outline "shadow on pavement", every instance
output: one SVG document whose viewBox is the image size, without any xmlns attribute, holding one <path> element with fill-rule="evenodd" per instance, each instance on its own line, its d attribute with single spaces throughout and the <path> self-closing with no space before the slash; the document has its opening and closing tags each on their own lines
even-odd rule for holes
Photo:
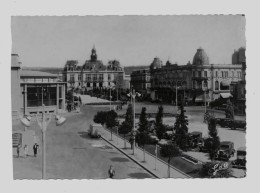
<svg viewBox="0 0 260 193">
<path fill-rule="evenodd" d="M 86 139 L 92 139 L 88 134 L 87 132 L 78 132 L 79 136 Z"/>
<path fill-rule="evenodd" d="M 112 160 L 110 161 L 119 162 L 129 162 L 129 160 L 127 158 L 115 157 L 110 159 Z"/>
<path fill-rule="evenodd" d="M 138 179 L 151 178 L 152 178 L 152 176 L 146 173 L 143 173 L 140 172 L 136 173 L 132 173 L 128 174 L 129 177 Z"/>
</svg>

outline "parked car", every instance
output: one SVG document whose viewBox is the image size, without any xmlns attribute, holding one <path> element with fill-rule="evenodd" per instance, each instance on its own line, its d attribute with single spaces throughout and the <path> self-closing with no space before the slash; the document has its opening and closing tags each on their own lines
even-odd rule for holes
<svg viewBox="0 0 260 193">
<path fill-rule="evenodd" d="M 92 138 L 100 138 L 101 137 L 100 130 L 101 129 L 103 129 L 103 126 L 100 124 L 91 124 L 88 131 L 88 135 Z"/>
<path fill-rule="evenodd" d="M 228 161 L 229 160 L 232 155 L 233 157 L 235 153 L 234 144 L 235 143 L 228 141 L 224 141 L 220 143 L 220 147 L 217 153 L 216 158 L 216 159 L 221 160 L 223 160 Z"/>
<path fill-rule="evenodd" d="M 158 143 L 159 146 L 167 145 L 168 144 L 173 142 L 171 140 L 161 139 Z"/>
<path fill-rule="evenodd" d="M 232 167 L 242 169 L 246 169 L 246 148 L 244 147 L 240 147 L 239 149 L 238 147 L 237 154 L 237 159 L 232 162 Z"/>
<path fill-rule="evenodd" d="M 202 132 L 195 131 L 190 133 L 189 134 L 189 144 L 191 148 L 197 148 L 203 145 L 203 143 Z"/>
<path fill-rule="evenodd" d="M 220 126 L 221 127 L 229 128 L 233 130 L 238 129 L 236 128 L 244 129 L 245 131 L 246 127 L 246 121 L 234 120 L 227 118 L 216 118 L 215 121 L 216 119 L 216 124 Z"/>
<path fill-rule="evenodd" d="M 150 144 L 157 144 L 159 140 L 157 137 L 157 136 L 151 134 L 149 135 L 150 137 Z"/>
</svg>

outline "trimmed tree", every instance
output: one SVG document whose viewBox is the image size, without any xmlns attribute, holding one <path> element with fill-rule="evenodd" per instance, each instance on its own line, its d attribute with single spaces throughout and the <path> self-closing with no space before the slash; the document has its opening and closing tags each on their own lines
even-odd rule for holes
<svg viewBox="0 0 260 193">
<path fill-rule="evenodd" d="M 117 117 L 118 116 L 116 112 L 113 110 L 109 111 L 108 111 L 106 115 L 106 126 L 110 129 L 111 133 L 111 141 L 112 139 L 112 128 L 116 126 L 118 126 L 118 122 Z"/>
<path fill-rule="evenodd" d="M 106 123 L 106 119 L 107 115 L 106 117 L 107 112 L 101 111 L 97 112 L 97 113 L 94 117 L 93 121 L 96 123 L 99 123 L 103 125 Z"/>
<path fill-rule="evenodd" d="M 234 110 L 232 102 L 231 102 L 229 98 L 227 101 L 227 106 L 225 111 L 226 117 L 227 118 L 234 120 Z"/>
<path fill-rule="evenodd" d="M 177 115 L 176 120 L 174 126 L 174 128 L 176 136 L 176 143 L 180 148 L 185 150 L 187 148 L 188 136 L 187 137 L 188 131 L 188 120 L 184 113 L 186 112 L 183 107 L 182 102 L 180 106 L 179 105 L 180 113 L 181 114 Z"/>
<path fill-rule="evenodd" d="M 126 134 L 128 134 L 133 128 L 133 109 L 131 104 L 129 104 L 126 112 L 125 120 L 119 128 L 119 133 L 122 134 L 123 134 L 124 138 L 124 148 L 126 148 L 126 139 L 125 141 Z"/>
<path fill-rule="evenodd" d="M 162 139 L 165 133 L 165 125 L 164 127 L 162 119 L 163 117 L 163 108 L 164 107 L 160 106 L 158 107 L 158 111 L 156 115 L 156 120 L 155 122 L 156 134 L 159 140 Z"/>
<path fill-rule="evenodd" d="M 160 153 L 162 157 L 167 157 L 168 159 L 168 178 L 170 178 L 170 163 L 172 158 L 175 157 L 179 156 L 181 153 L 177 145 L 170 143 L 172 144 L 167 144 L 162 146 L 160 150 Z"/>
<path fill-rule="evenodd" d="M 211 139 L 209 145 L 208 143 L 208 147 L 209 155 L 211 160 L 214 160 L 215 157 L 219 148 L 220 144 L 220 140 L 218 136 L 218 133 L 216 127 L 216 122 L 214 118 L 211 118 L 209 121 L 208 127 L 210 139 Z"/>
<path fill-rule="evenodd" d="M 146 109 L 147 108 L 143 107 L 141 113 L 139 120 L 139 125 L 137 137 L 137 141 L 139 146 L 142 146 L 143 150 L 144 160 L 145 162 L 145 145 L 149 143 L 149 127 L 147 118 Z"/>
</svg>

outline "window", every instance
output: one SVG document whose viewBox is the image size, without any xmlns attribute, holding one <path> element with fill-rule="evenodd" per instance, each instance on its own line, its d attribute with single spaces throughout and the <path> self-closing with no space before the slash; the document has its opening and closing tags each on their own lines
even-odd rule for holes
<svg viewBox="0 0 260 193">
<path fill-rule="evenodd" d="M 90 83 L 88 81 L 87 83 L 87 87 L 89 88 L 90 87 Z"/>
<path fill-rule="evenodd" d="M 94 74 L 93 76 L 93 80 L 96 81 L 97 79 L 97 74 Z"/>
<path fill-rule="evenodd" d="M 81 81 L 81 74 L 78 74 L 78 81 Z"/>
<path fill-rule="evenodd" d="M 111 74 L 108 74 L 108 80 L 111 80 Z"/>
<path fill-rule="evenodd" d="M 225 72 L 221 71 L 221 77 L 224 77 L 224 73 Z"/>
<path fill-rule="evenodd" d="M 215 74 L 216 77 L 218 77 L 218 71 L 216 71 Z"/>
<path fill-rule="evenodd" d="M 194 70 L 193 73 L 193 77 L 196 77 L 196 74 Z"/>
<path fill-rule="evenodd" d="M 215 81 L 215 90 L 219 90 L 219 82 L 217 81 Z"/>
<path fill-rule="evenodd" d="M 89 81 L 91 81 L 91 74 L 87 74 L 86 76 L 86 80 Z"/>
<path fill-rule="evenodd" d="M 234 71 L 232 71 L 232 77 L 234 77 Z"/>
<path fill-rule="evenodd" d="M 208 87 L 208 82 L 205 80 L 203 83 L 203 87 L 207 89 Z"/>
<path fill-rule="evenodd" d="M 201 77 L 201 71 L 198 71 L 198 77 Z"/>
<path fill-rule="evenodd" d="M 204 77 L 207 77 L 207 71 L 204 71 Z"/>
<path fill-rule="evenodd" d="M 70 77 L 70 81 L 73 82 L 74 82 L 74 74 L 71 74 Z"/>
</svg>

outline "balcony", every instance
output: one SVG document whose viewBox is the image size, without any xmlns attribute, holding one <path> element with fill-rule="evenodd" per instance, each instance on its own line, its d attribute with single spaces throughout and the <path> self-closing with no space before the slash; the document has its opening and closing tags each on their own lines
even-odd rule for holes
<svg viewBox="0 0 260 193">
<path fill-rule="evenodd" d="M 209 79 L 206 77 L 192 77 L 192 80 L 202 81 L 207 80 Z"/>
</svg>

